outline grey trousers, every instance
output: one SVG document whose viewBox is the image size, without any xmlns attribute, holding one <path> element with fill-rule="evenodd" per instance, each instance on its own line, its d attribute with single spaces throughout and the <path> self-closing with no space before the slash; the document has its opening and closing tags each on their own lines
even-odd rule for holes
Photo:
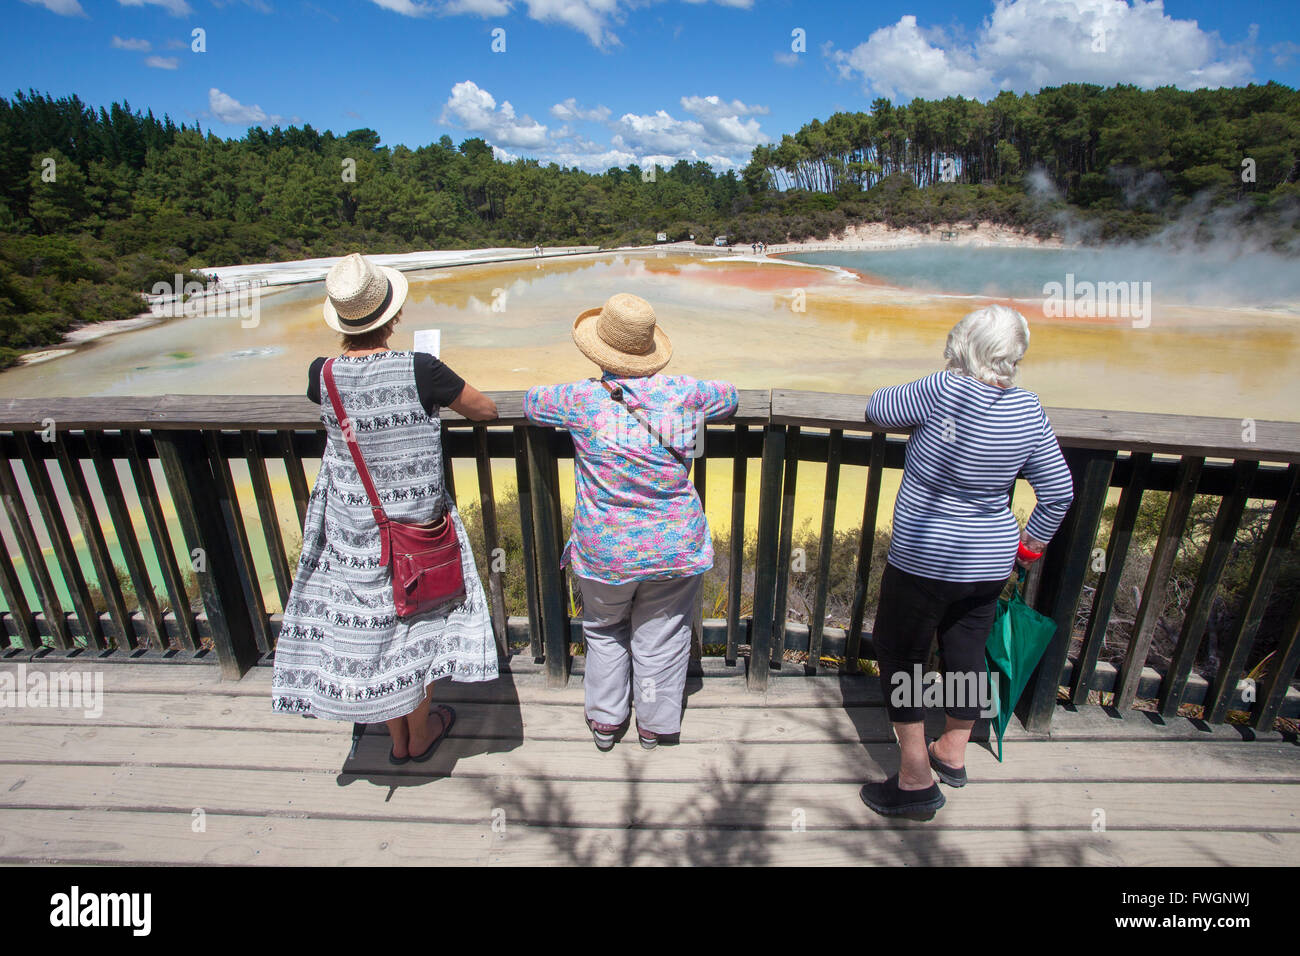
<svg viewBox="0 0 1300 956">
<path fill-rule="evenodd" d="M 698 602 L 703 574 L 686 577 L 611 585 L 576 576 L 583 599 L 584 634 L 586 646 L 585 692 L 586 716 L 595 722 L 618 725 L 628 718 L 630 695 L 634 700 L 638 727 L 657 734 L 677 734 L 680 728 L 691 639 L 691 627 Z"/>
</svg>

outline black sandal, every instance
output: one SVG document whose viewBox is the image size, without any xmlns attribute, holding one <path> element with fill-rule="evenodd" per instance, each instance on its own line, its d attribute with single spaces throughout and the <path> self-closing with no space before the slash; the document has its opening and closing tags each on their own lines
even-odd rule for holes
<svg viewBox="0 0 1300 956">
<path fill-rule="evenodd" d="M 448 736 L 455 723 L 456 717 L 454 709 L 447 705 L 438 704 L 435 709 L 443 723 L 443 727 L 439 734 L 424 752 L 418 755 L 413 755 L 409 758 L 415 762 L 423 762 L 429 759 L 442 741 Z M 445 715 L 450 714 L 450 719 Z"/>
<path fill-rule="evenodd" d="M 865 784 L 860 791 L 860 797 L 866 805 L 878 813 L 887 816 L 938 811 L 945 805 L 946 801 L 937 783 L 932 783 L 930 787 L 924 790 L 906 791 L 899 789 L 898 776 L 894 775 L 885 781 Z"/>
</svg>

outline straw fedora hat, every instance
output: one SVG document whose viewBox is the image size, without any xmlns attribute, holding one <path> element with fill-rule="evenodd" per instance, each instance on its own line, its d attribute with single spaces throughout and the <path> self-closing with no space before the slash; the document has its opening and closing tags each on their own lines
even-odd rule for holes
<svg viewBox="0 0 1300 956">
<path fill-rule="evenodd" d="M 672 346 L 667 336 L 657 324 L 653 307 L 641 297 L 626 293 L 619 293 L 610 297 L 603 306 L 583 311 L 574 322 L 572 336 L 580 351 L 604 370 L 612 373 L 633 376 L 653 375 L 671 360 Z"/>
<path fill-rule="evenodd" d="M 342 258 L 331 267 L 325 279 L 327 297 L 323 308 L 325 324 L 336 331 L 346 335 L 355 335 L 370 331 L 387 323 L 404 305 L 408 290 L 408 280 L 399 271 L 385 266 L 375 266 L 358 252 Z"/>
</svg>

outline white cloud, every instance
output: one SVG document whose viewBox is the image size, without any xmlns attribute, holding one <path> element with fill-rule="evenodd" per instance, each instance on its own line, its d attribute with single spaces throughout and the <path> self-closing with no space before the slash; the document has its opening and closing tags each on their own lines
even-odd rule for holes
<svg viewBox="0 0 1300 956">
<path fill-rule="evenodd" d="M 148 5 L 159 6 L 173 16 L 179 17 L 192 15 L 194 11 L 185 0 L 118 0 L 119 5 L 130 7 L 140 7 Z"/>
<path fill-rule="evenodd" d="M 597 122 L 605 122 L 611 114 L 611 110 L 607 107 L 600 105 L 590 109 L 585 109 L 580 106 L 574 97 L 569 97 L 562 102 L 552 106 L 550 110 L 551 115 L 563 121 L 578 120 Z"/>
<path fill-rule="evenodd" d="M 212 87 L 209 91 L 209 108 L 212 115 L 221 122 L 233 125 L 251 126 L 266 123 L 279 124 L 283 119 L 282 115 L 268 114 L 259 106 L 255 105 L 246 106 L 227 94 Z"/>
<path fill-rule="evenodd" d="M 605 49 L 622 44 L 612 27 L 625 21 L 627 10 L 646 5 L 654 0 L 445 0 L 435 6 L 432 2 L 421 3 L 416 0 L 370 0 L 378 6 L 406 16 L 419 17 L 435 13 L 439 15 L 470 15 L 499 17 L 507 15 L 516 7 L 523 6 L 529 18 L 544 23 L 561 24 L 584 34 L 595 47 Z M 752 8 L 754 0 L 684 0 L 693 4 L 715 3 L 721 6 L 745 10 Z"/>
<path fill-rule="evenodd" d="M 1289 41 L 1285 41 L 1272 45 L 1269 50 L 1274 56 L 1274 64 L 1279 67 L 1286 66 L 1292 57 L 1300 53 L 1300 44 Z"/>
<path fill-rule="evenodd" d="M 370 0 L 377 5 L 388 10 L 405 16 L 416 17 L 426 16 L 433 12 L 433 8 L 426 4 L 422 4 L 409 0 Z"/>
<path fill-rule="evenodd" d="M 1170 84 L 1188 89 L 1234 85 L 1249 81 L 1254 71 L 1244 48 L 1224 43 L 1216 32 L 1204 32 L 1194 20 L 1177 20 L 1165 14 L 1162 0 L 998 0 L 970 43 L 939 29 L 921 27 L 913 15 L 902 16 L 897 23 L 879 29 L 851 50 L 827 51 L 842 77 L 860 79 L 866 93 L 902 101 L 913 97 L 940 98 L 953 94 L 987 99 L 1002 89 L 1024 92 L 1069 82 L 1128 83 L 1147 88 Z"/>
<path fill-rule="evenodd" d="M 471 81 L 464 81 L 454 85 L 449 98 L 444 106 L 440 120 L 479 134 L 494 144 L 535 149 L 542 147 L 548 142 L 547 127 L 528 116 L 517 117 L 510 101 L 503 101 L 498 109 L 494 96 Z"/>
<path fill-rule="evenodd" d="M 503 16 L 509 13 L 510 7 L 508 0 L 451 0 L 442 7 L 441 14 L 448 15 L 467 14 L 483 16 Z"/>
<path fill-rule="evenodd" d="M 738 100 L 734 100 L 729 103 L 723 101 L 717 95 L 703 96 L 683 96 L 680 101 L 683 108 L 688 112 L 698 116 L 710 118 L 732 117 L 746 115 L 766 115 L 770 112 L 769 108 L 762 106 L 748 106 Z"/>
<path fill-rule="evenodd" d="M 618 137 L 632 148 L 643 153 L 660 153 L 694 160 L 702 158 L 695 147 L 713 149 L 712 156 L 725 158 L 725 165 L 743 165 L 754 146 L 768 141 L 756 120 L 740 118 L 750 114 L 767 114 L 767 107 L 747 106 L 739 101 L 726 103 L 715 96 L 681 98 L 682 108 L 699 119 L 677 119 L 662 109 L 651 115 L 626 113 L 614 124 Z"/>
<path fill-rule="evenodd" d="M 791 67 L 797 65 L 799 61 L 800 54 L 793 52 L 786 52 L 776 51 L 773 56 L 774 61 L 780 65 Z"/>
<path fill-rule="evenodd" d="M 168 70 L 176 70 L 178 67 L 178 59 L 175 57 L 164 57 L 156 55 L 152 55 L 145 59 L 145 65 L 149 67 Z"/>
<path fill-rule="evenodd" d="M 142 39 L 128 38 L 124 39 L 118 36 L 114 35 L 112 39 L 111 44 L 114 48 L 142 52 L 148 52 L 152 49 L 151 44 L 148 40 Z"/>
<path fill-rule="evenodd" d="M 85 11 L 77 0 L 24 0 L 30 4 L 44 7 L 54 13 L 63 16 L 76 16 L 87 17 Z"/>
<path fill-rule="evenodd" d="M 455 85 L 441 112 L 440 122 L 478 134 L 493 147 L 495 156 L 509 162 L 522 156 L 597 172 L 613 167 L 657 163 L 669 167 L 680 159 L 728 168 L 745 165 L 754 146 L 768 140 L 753 116 L 768 114 L 768 108 L 735 100 L 728 102 L 717 96 L 686 96 L 679 101 L 691 118 L 678 119 L 663 109 L 647 115 L 627 113 L 614 120 L 608 106 L 582 106 L 574 96 L 553 105 L 549 113 L 563 124 L 552 129 L 525 115 L 518 115 L 508 100 L 499 104 L 490 92 L 467 80 Z M 601 124 L 609 133 L 609 142 L 597 142 L 574 131 L 569 124 L 572 120 Z"/>
</svg>

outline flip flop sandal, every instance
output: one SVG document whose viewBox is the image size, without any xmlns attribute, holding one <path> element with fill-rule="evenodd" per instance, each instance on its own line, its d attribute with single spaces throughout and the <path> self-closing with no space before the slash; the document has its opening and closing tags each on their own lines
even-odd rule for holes
<svg viewBox="0 0 1300 956">
<path fill-rule="evenodd" d="M 456 712 L 451 706 L 438 704 L 435 709 L 442 721 L 443 725 L 442 731 L 423 753 L 416 755 L 412 755 L 410 759 L 415 762 L 423 762 L 429 759 L 442 741 L 449 735 L 456 721 Z"/>
</svg>

